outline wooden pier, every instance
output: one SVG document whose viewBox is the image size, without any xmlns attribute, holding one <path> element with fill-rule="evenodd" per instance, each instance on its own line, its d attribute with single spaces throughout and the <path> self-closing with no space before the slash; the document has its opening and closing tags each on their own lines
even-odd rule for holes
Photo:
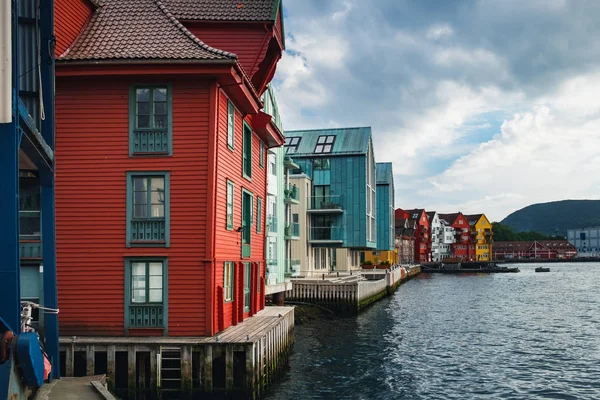
<svg viewBox="0 0 600 400">
<path fill-rule="evenodd" d="M 403 282 L 417 275 L 420 271 L 420 266 L 406 267 L 400 267 L 385 269 L 375 269 L 363 270 L 359 273 L 351 276 L 323 275 L 321 279 L 294 279 L 292 289 L 286 293 L 286 300 L 297 302 L 315 304 L 337 312 L 349 314 L 357 313 L 374 302 L 392 293 Z"/>
<path fill-rule="evenodd" d="M 117 393 L 125 391 L 130 395 L 141 392 L 156 393 L 243 393 L 249 398 L 259 398 L 287 363 L 288 354 L 293 343 L 294 312 L 293 307 L 267 307 L 251 318 L 212 337 L 61 337 L 60 341 L 63 375 L 67 377 L 106 374 L 109 388 Z"/>
</svg>

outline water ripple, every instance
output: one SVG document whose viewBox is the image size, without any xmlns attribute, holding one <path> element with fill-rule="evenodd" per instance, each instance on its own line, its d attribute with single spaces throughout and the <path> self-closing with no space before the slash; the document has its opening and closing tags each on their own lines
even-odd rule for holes
<svg viewBox="0 0 600 400">
<path fill-rule="evenodd" d="M 600 399 L 600 292 L 596 277 L 600 270 L 600 264 L 552 264 L 552 273 L 534 274 L 535 265 L 523 265 L 519 274 L 495 275 L 421 277 L 405 284 L 390 298 L 376 304 L 357 317 L 318 321 L 296 328 L 296 341 L 288 373 L 269 392 L 267 399 L 560 399 Z"/>
</svg>

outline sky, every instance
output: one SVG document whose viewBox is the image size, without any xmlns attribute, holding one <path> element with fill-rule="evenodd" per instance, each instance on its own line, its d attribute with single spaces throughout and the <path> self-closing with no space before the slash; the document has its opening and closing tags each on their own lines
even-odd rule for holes
<svg viewBox="0 0 600 400">
<path fill-rule="evenodd" d="M 420 208 L 442 212 L 485 213 L 491 221 L 499 221 L 512 212 L 531 204 L 566 199 L 600 199 L 600 29 L 600 0 L 284 0 L 286 48 L 273 82 L 285 130 L 364 126 L 372 126 L 376 162 L 393 162 L 397 208 Z"/>
</svg>

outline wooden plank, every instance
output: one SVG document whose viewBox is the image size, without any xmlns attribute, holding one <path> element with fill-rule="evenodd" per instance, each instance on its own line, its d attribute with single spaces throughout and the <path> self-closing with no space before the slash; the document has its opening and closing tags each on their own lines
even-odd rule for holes
<svg viewBox="0 0 600 400">
<path fill-rule="evenodd" d="M 65 364 L 65 368 L 66 376 L 69 377 L 73 377 L 74 375 L 74 346 L 72 345 L 66 348 Z"/>
<path fill-rule="evenodd" d="M 88 376 L 92 376 L 96 374 L 94 374 L 95 362 L 95 349 L 94 345 L 88 345 L 86 351 L 86 375 Z"/>
<path fill-rule="evenodd" d="M 156 347 L 155 347 L 150 350 L 150 388 L 155 392 L 158 387 L 159 383 L 158 382 L 158 373 L 157 368 L 158 356 L 158 352 Z"/>
<path fill-rule="evenodd" d="M 212 352 L 212 345 L 204 346 L 204 361 L 203 366 L 204 388 L 204 392 L 211 393 L 213 389 L 212 374 L 213 357 Z"/>
<path fill-rule="evenodd" d="M 136 371 L 136 346 L 129 346 L 128 349 L 128 387 L 129 391 L 133 391 L 137 388 Z"/>
<path fill-rule="evenodd" d="M 112 346 L 108 346 L 107 351 L 107 376 L 109 383 L 109 389 L 114 389 L 115 381 L 115 347 L 113 344 Z"/>
<path fill-rule="evenodd" d="M 181 353 L 181 387 L 184 393 L 192 389 L 192 351 L 191 346 L 183 346 Z"/>
<path fill-rule="evenodd" d="M 234 364 L 233 349 L 231 345 L 227 345 L 225 351 L 226 349 L 226 364 L 225 368 L 226 380 L 226 391 L 230 393 L 233 389 L 234 381 L 233 362 Z"/>
</svg>

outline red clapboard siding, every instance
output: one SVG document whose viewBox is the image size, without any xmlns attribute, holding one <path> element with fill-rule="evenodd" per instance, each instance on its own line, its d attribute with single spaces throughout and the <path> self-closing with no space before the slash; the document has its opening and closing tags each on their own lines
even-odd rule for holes
<svg viewBox="0 0 600 400">
<path fill-rule="evenodd" d="M 54 0 L 54 24 L 56 40 L 55 55 L 57 57 L 64 53 L 71 45 L 82 29 L 92 14 L 92 8 L 88 0 Z"/>
<path fill-rule="evenodd" d="M 268 45 L 269 40 L 272 36 L 272 28 L 266 30 L 264 24 L 249 24 L 237 23 L 233 24 L 207 23 L 190 23 L 185 26 L 199 39 L 210 46 L 223 50 L 234 53 L 238 56 L 238 60 L 248 75 L 252 77 L 257 70 L 260 62 L 264 59 Z"/>
<path fill-rule="evenodd" d="M 209 83 L 196 80 L 174 80 L 167 77 L 162 80 L 138 76 L 130 78 L 97 78 L 85 81 L 68 78 L 56 79 L 56 202 L 58 286 L 61 335 L 124 335 L 124 261 L 126 256 L 168 256 L 169 336 L 200 336 L 206 333 L 205 272 L 200 266 L 206 257 L 206 211 L 208 175 L 209 111 Z M 126 171 L 170 171 L 170 248 L 126 248 Z M 173 105 L 173 157 L 128 157 L 128 115 L 129 87 L 131 83 L 172 84 Z"/>
<path fill-rule="evenodd" d="M 217 299 L 216 288 L 224 285 L 224 261 L 249 261 L 261 263 L 262 276 L 264 276 L 265 264 L 264 250 L 265 246 L 266 170 L 266 148 L 265 153 L 264 167 L 260 167 L 259 153 L 260 149 L 259 139 L 254 133 L 252 140 L 252 176 L 250 181 L 243 177 L 242 172 L 243 152 L 243 122 L 241 114 L 236 111 L 235 124 L 234 151 L 230 150 L 227 144 L 227 120 L 228 98 L 221 90 L 219 96 L 219 108 L 217 126 L 217 175 L 216 182 L 217 198 L 215 210 L 216 214 L 215 247 L 216 270 L 215 279 L 215 291 L 214 298 Z M 251 257 L 247 259 L 241 259 L 241 233 L 235 230 L 242 225 L 242 187 L 254 194 L 254 219 L 251 228 Z M 234 182 L 234 230 L 226 230 L 226 204 L 227 180 Z M 224 305 L 224 328 L 230 327 L 232 323 L 233 303 L 243 300 L 236 297 L 235 302 Z M 258 196 L 262 199 L 261 232 L 256 233 L 257 201 Z M 214 313 L 216 327 L 219 307 L 215 304 Z"/>
</svg>

